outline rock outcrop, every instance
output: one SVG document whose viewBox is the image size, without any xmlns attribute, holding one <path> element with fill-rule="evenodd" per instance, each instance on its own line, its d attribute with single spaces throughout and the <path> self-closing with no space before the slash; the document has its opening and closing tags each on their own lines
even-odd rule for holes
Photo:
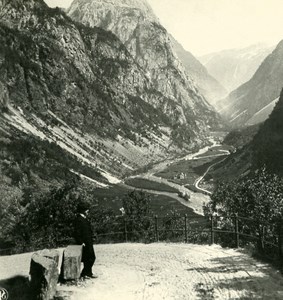
<svg viewBox="0 0 283 300">
<path fill-rule="evenodd" d="M 206 98 L 209 103 L 217 110 L 218 108 L 218 101 L 222 99 L 227 95 L 227 91 L 215 78 L 210 75 L 205 67 L 201 63 L 198 59 L 193 56 L 193 54 L 185 50 L 181 44 L 172 36 L 170 37 L 174 50 L 187 72 L 193 78 L 198 89 Z"/>
<path fill-rule="evenodd" d="M 142 0 L 120 1 L 100 1 L 78 0 L 73 2 L 71 6 L 67 11 L 70 17 L 89 26 L 97 26 L 113 32 L 122 41 L 138 63 L 146 69 L 158 90 L 168 96 L 178 97 L 177 92 L 184 88 L 181 84 L 174 92 L 171 88 L 181 80 L 185 80 L 189 90 L 195 85 L 211 104 L 227 95 L 225 89 L 213 78 L 208 73 L 204 66 L 190 53 L 184 50 L 182 46 L 171 36 L 169 35 L 159 22 L 153 11 L 146 1 Z M 162 67 L 163 76 L 158 70 Z M 187 79 L 184 71 L 191 77 Z M 195 79 L 193 84 L 190 79 Z"/>
<path fill-rule="evenodd" d="M 122 41 L 114 34 L 101 28 L 95 27 L 91 28 L 74 21 L 59 8 L 51 9 L 41 0 L 0 0 L 0 93 L 2 97 L 0 101 L 0 129 L 4 136 L 1 141 L 0 163 L 1 169 L 13 184 L 28 185 L 29 178 L 33 177 L 36 182 L 50 178 L 69 177 L 71 172 L 103 188 L 109 183 L 117 183 L 120 176 L 144 165 L 171 155 L 198 147 L 206 143 L 206 136 L 209 128 L 219 124 L 219 117 L 198 91 L 173 52 L 166 30 L 159 24 L 147 5 L 139 10 L 131 9 L 133 1 L 123 2 L 129 14 L 127 22 L 133 22 L 132 14 L 138 15 L 140 22 L 131 33 L 120 26 L 119 30 L 125 34 Z M 21 144 L 23 139 L 25 146 L 24 158 L 15 164 L 23 175 L 12 180 L 9 166 L 1 164 L 5 161 L 15 162 L 17 149 L 13 145 Z M 33 144 L 41 154 L 41 159 L 37 158 L 30 159 Z M 110 2 L 99 2 L 106 12 Z M 29 171 L 22 172 L 23 163 L 29 165 Z M 47 169 L 41 173 L 42 158 Z M 127 38 L 129 46 L 123 43 Z M 148 8 L 148 16 L 143 15 Z M 47 163 L 45 156 L 49 156 Z"/>
<path fill-rule="evenodd" d="M 212 125 L 217 118 L 211 107 L 203 96 L 198 90 L 196 85 L 185 69 L 175 53 L 169 35 L 165 29 L 159 22 L 149 5 L 143 0 L 115 1 L 107 0 L 105 1 L 75 0 L 67 11 L 68 15 L 76 21 L 92 27 L 99 27 L 112 32 L 121 40 L 134 59 L 137 64 L 142 67 L 153 88 L 173 103 L 179 103 L 181 106 L 178 110 L 184 117 L 180 124 L 181 125 L 187 124 L 185 120 L 197 120 L 197 127 L 202 127 L 201 123 L 205 122 L 208 125 Z M 154 106 L 161 102 L 155 96 Z M 169 105 L 161 101 L 163 109 Z M 206 115 L 207 122 L 201 117 Z"/>
</svg>

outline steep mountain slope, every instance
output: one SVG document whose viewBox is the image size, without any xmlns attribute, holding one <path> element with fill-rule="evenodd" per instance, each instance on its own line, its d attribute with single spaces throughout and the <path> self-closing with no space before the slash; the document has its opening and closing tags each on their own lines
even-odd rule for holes
<svg viewBox="0 0 283 300">
<path fill-rule="evenodd" d="M 271 53 L 274 48 L 263 44 L 257 44 L 245 48 L 239 49 L 231 49 L 205 55 L 198 58 L 203 65 L 207 68 L 208 72 L 222 84 L 228 91 L 232 91 L 252 78 L 252 77 L 260 65 L 267 56 Z"/>
<path fill-rule="evenodd" d="M 283 175 L 283 111 L 283 90 L 282 90 L 280 98 L 270 116 L 264 123 L 259 130 L 252 143 L 254 165 L 257 167 L 266 165 L 265 166 L 273 172 Z"/>
<path fill-rule="evenodd" d="M 105 186 L 109 183 L 116 183 L 124 174 L 153 161 L 159 160 L 168 155 L 198 146 L 205 142 L 205 135 L 208 127 L 218 122 L 216 115 L 192 84 L 192 89 L 176 92 L 180 97 L 168 96 L 157 90 L 145 71 L 133 58 L 118 38 L 111 33 L 99 28 L 90 28 L 74 22 L 59 9 L 51 9 L 41 0 L 0 0 L 0 117 L 1 147 L 1 173 L 5 174 L 4 183 L 13 186 L 14 182 L 9 171 L 10 166 L 16 164 L 19 173 L 28 166 L 34 143 L 44 158 L 35 157 L 35 166 L 26 171 L 36 174 L 37 182 L 48 179 L 44 174 L 43 164 L 54 166 L 52 174 L 63 168 L 66 172 L 65 178 L 75 173 L 99 186 Z M 22 144 L 28 148 L 26 155 L 15 161 L 18 151 L 17 146 Z M 179 90 L 179 85 L 164 84 L 164 89 Z M 21 187 L 28 176 L 15 183 Z M 181 98 L 181 94 L 189 92 L 190 96 Z M 57 150 L 47 152 L 52 147 Z M 164 75 L 162 69 L 157 72 Z M 68 163 L 61 158 L 65 156 Z"/>
<path fill-rule="evenodd" d="M 253 125 L 261 123 L 268 119 L 269 115 L 270 115 L 279 99 L 279 96 L 278 98 L 268 104 L 260 110 L 255 114 L 253 115 L 251 119 L 250 119 L 245 123 L 248 125 Z"/>
<path fill-rule="evenodd" d="M 191 102 L 196 116 L 204 115 L 211 115 L 211 107 L 207 104 L 205 99 L 198 91 L 196 86 L 191 77 L 188 76 L 185 69 L 175 53 L 167 31 L 162 27 L 148 4 L 143 0 L 129 0 L 125 1 L 119 0 L 114 1 L 108 0 L 100 0 L 96 1 L 86 0 L 75 0 L 67 11 L 68 15 L 73 19 L 86 25 L 93 26 L 97 26 L 114 33 L 125 45 L 128 50 L 132 55 L 139 66 L 145 70 L 148 77 L 158 91 L 175 102 L 180 101 L 185 105 Z"/>
<path fill-rule="evenodd" d="M 223 105 L 222 113 L 224 114 L 233 126 L 244 126 L 254 115 L 259 113 L 260 111 L 278 98 L 283 85 L 282 79 L 283 77 L 283 41 L 281 41 L 272 53 L 265 59 L 251 79 L 237 89 L 230 93 L 228 97 L 221 101 L 221 105 Z M 272 108 L 272 105 L 268 107 Z"/>
<path fill-rule="evenodd" d="M 179 59 L 182 63 L 188 74 L 190 74 L 195 81 L 196 84 L 201 93 L 204 95 L 211 105 L 217 108 L 217 103 L 220 99 L 224 98 L 227 94 L 226 89 L 214 78 L 209 74 L 207 70 L 190 52 L 185 50 L 181 44 L 176 41 L 173 36 L 170 36 L 174 51 L 175 51 Z"/>
<path fill-rule="evenodd" d="M 235 146 L 236 151 L 230 155 L 227 159 L 216 167 L 210 174 L 214 179 L 221 180 L 233 180 L 242 176 L 246 175 L 252 171 L 265 167 L 269 172 L 277 174 L 282 177 L 283 173 L 283 111 L 283 89 L 281 95 L 268 119 L 263 124 L 259 124 L 252 126 L 235 130 L 228 134 L 224 140 L 224 144 Z"/>
</svg>

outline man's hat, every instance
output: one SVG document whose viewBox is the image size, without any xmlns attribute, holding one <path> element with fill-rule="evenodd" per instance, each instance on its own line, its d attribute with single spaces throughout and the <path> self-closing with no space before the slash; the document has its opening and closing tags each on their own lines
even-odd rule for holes
<svg viewBox="0 0 283 300">
<path fill-rule="evenodd" d="M 89 211 L 89 205 L 85 202 L 80 202 L 77 207 L 78 214 L 79 213 L 83 213 L 87 211 L 88 209 Z"/>
</svg>

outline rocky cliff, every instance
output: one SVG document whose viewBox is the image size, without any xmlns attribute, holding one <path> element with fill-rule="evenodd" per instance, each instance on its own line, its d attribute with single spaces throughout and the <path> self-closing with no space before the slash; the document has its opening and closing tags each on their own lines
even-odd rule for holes
<svg viewBox="0 0 283 300">
<path fill-rule="evenodd" d="M 142 0 L 121 1 L 117 0 L 113 1 L 109 0 L 104 1 L 76 0 L 67 11 L 68 15 L 75 20 L 89 26 L 96 26 L 112 32 L 122 41 L 135 60 L 138 65 L 145 70 L 147 76 L 152 83 L 155 89 L 172 101 L 180 103 L 185 107 L 185 115 L 190 112 L 190 119 L 197 117 L 201 121 L 203 115 L 208 120 L 208 124 L 215 121 L 215 114 L 212 108 L 198 90 L 196 84 L 188 74 L 178 58 L 175 52 L 169 36 L 166 30 L 162 27 L 146 1 Z"/>
<path fill-rule="evenodd" d="M 108 183 L 116 183 L 122 175 L 146 164 L 171 154 L 195 147 L 204 143 L 207 129 L 218 122 L 216 114 L 182 72 L 175 67 L 179 64 L 172 55 L 165 43 L 163 48 L 157 43 L 155 52 L 142 63 L 138 63 L 124 45 L 113 33 L 97 27 L 91 28 L 72 21 L 61 9 L 51 9 L 41 0 L 0 0 L 0 108 L 1 151 L 1 171 L 5 174 L 4 181 L 9 183 L 16 174 L 26 172 L 27 176 L 15 181 L 21 185 L 21 180 L 28 181 L 32 171 L 32 178 L 48 180 L 60 169 L 69 174 L 73 173 L 85 178 L 100 186 L 104 186 Z M 146 63 L 155 59 L 159 64 L 152 69 Z M 19 153 L 18 148 L 23 143 L 27 149 L 23 155 Z M 166 31 L 155 23 L 151 25 L 161 33 Z M 44 168 L 45 164 L 52 167 L 53 173 L 48 173 Z M 16 171 L 11 175 L 8 170 L 15 164 Z M 174 74 L 176 81 L 166 79 L 169 74 Z M 29 168 L 31 159 L 30 154 L 34 160 L 34 169 Z M 136 47 L 142 52 L 144 43 Z M 37 151 L 42 154 L 36 156 Z M 163 60 L 168 55 L 169 59 Z M 67 177 L 61 174 L 61 178 Z M 187 83 L 191 84 L 189 89 Z"/>
<path fill-rule="evenodd" d="M 217 110 L 218 108 L 218 101 L 222 99 L 227 95 L 227 91 L 215 78 L 210 75 L 205 67 L 201 64 L 199 60 L 194 57 L 193 54 L 185 50 L 181 44 L 172 36 L 170 36 L 171 41 L 175 52 L 186 70 L 188 74 L 190 74 L 194 80 L 199 90 L 206 98 L 211 105 Z"/>
</svg>

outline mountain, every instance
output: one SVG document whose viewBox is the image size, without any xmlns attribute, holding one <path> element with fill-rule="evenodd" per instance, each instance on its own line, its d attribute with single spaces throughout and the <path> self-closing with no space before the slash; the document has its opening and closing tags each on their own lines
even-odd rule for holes
<svg viewBox="0 0 283 300">
<path fill-rule="evenodd" d="M 179 59 L 182 63 L 188 74 L 190 74 L 194 80 L 199 90 L 206 98 L 211 105 L 217 108 L 217 103 L 220 99 L 224 98 L 227 94 L 226 89 L 214 78 L 209 74 L 207 70 L 189 51 L 185 50 L 181 44 L 172 36 L 170 36 L 174 51 L 175 51 Z"/>
<path fill-rule="evenodd" d="M 221 113 L 226 117 L 232 126 L 243 126 L 249 124 L 254 124 L 257 122 L 264 121 L 273 108 L 278 98 L 283 85 L 282 79 L 283 77 L 283 41 L 281 41 L 273 51 L 262 63 L 252 78 L 247 82 L 229 94 L 229 96 L 223 100 L 221 100 L 222 109 Z"/>
<path fill-rule="evenodd" d="M 249 119 L 246 124 L 249 126 L 252 125 L 258 124 L 264 122 L 267 118 L 268 120 L 269 115 L 270 115 L 279 99 L 279 97 L 277 98 L 268 104 L 260 110 L 253 115 L 252 118 Z"/>
<path fill-rule="evenodd" d="M 230 155 L 221 163 L 216 166 L 209 174 L 214 178 L 215 182 L 219 181 L 232 180 L 250 174 L 254 174 L 254 172 L 261 168 L 266 168 L 268 172 L 278 174 L 281 178 L 283 174 L 283 117 L 283 89 L 281 95 L 270 115 L 264 123 L 255 125 L 234 130 L 227 135 L 223 142 L 224 144 L 235 147 L 235 151 Z"/>
<path fill-rule="evenodd" d="M 0 128 L 1 138 L 0 165 L 1 173 L 0 184 L 11 189 L 16 185 L 22 192 L 28 185 L 36 185 L 38 189 L 52 185 L 60 185 L 62 181 L 77 175 L 95 185 L 104 187 L 117 182 L 126 174 L 140 167 L 168 156 L 197 147 L 205 143 L 208 127 L 219 124 L 219 118 L 195 87 L 193 83 L 177 70 L 175 61 L 168 61 L 166 55 L 169 50 L 165 47 L 152 54 L 152 60 L 159 60 L 160 68 L 155 68 L 156 79 L 176 71 L 174 79 L 161 81 L 163 89 L 157 89 L 156 84 L 150 77 L 146 68 L 137 63 L 121 41 L 112 33 L 101 28 L 95 27 L 91 28 L 73 21 L 59 8 L 51 9 L 41 0 L 0 0 Z M 161 34 L 164 29 L 159 27 Z"/>
<path fill-rule="evenodd" d="M 142 0 L 129 0 L 125 1 L 119 0 L 100 0 L 96 1 L 86 0 L 75 0 L 67 11 L 68 15 L 76 21 L 89 26 L 96 26 L 112 32 L 124 43 L 127 49 L 132 55 L 137 63 L 144 69 L 157 90 L 168 97 L 174 99 L 181 99 L 186 102 L 191 98 L 191 91 L 198 94 L 204 101 L 209 100 L 209 98 L 205 99 L 201 94 L 205 89 L 207 95 L 217 97 L 220 93 L 223 97 L 225 92 L 219 84 L 208 75 L 204 67 L 189 53 L 184 50 L 167 32 L 162 26 L 146 1 Z M 181 64 L 185 61 L 185 67 Z M 198 92 L 198 86 L 200 91 L 201 93 Z"/>
<path fill-rule="evenodd" d="M 256 44 L 245 48 L 224 50 L 222 51 L 209 54 L 199 57 L 198 58 L 202 64 L 206 67 L 209 73 L 215 78 L 229 91 L 231 91 L 237 88 L 241 85 L 250 80 L 260 65 L 263 61 L 274 49 L 274 47 L 271 47 L 264 44 Z"/>
<path fill-rule="evenodd" d="M 254 152 L 253 159 L 254 165 L 257 167 L 265 166 L 269 170 L 282 176 L 283 174 L 283 109 L 283 91 L 282 89 L 280 98 L 270 116 L 264 123 L 260 128 L 258 132 L 254 138 L 252 144 L 253 154 Z"/>
</svg>

